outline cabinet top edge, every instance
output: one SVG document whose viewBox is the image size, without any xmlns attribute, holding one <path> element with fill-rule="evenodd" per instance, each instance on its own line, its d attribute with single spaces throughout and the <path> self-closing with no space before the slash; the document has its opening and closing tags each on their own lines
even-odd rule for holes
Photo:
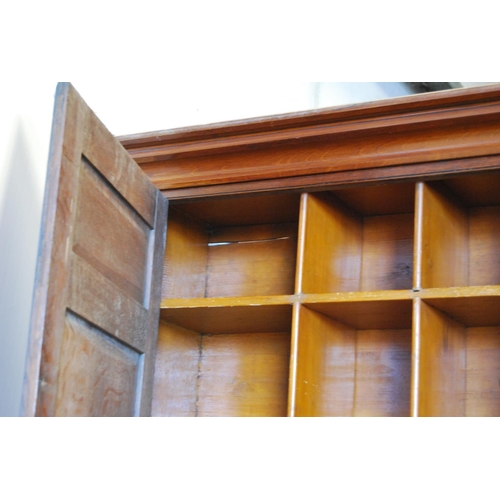
<svg viewBox="0 0 500 500">
<path fill-rule="evenodd" d="M 495 104 L 500 103 L 500 84 L 492 84 L 479 87 L 446 90 L 347 105 L 237 120 L 201 125 L 117 136 L 117 140 L 130 152 L 144 148 L 213 140 L 221 141 L 242 136 L 291 131 L 298 133 L 301 129 L 324 125 L 340 124 L 355 121 L 364 121 L 369 122 L 383 118 L 402 118 L 425 112 L 434 113 L 451 109 L 473 107 L 484 103 Z"/>
</svg>

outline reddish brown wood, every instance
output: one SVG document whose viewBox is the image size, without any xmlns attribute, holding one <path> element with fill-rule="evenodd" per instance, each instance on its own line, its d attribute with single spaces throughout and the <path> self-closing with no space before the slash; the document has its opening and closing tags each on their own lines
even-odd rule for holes
<svg viewBox="0 0 500 500">
<path fill-rule="evenodd" d="M 500 107 L 500 85 L 479 88 L 441 92 L 395 99 L 360 105 L 284 115 L 260 119 L 121 137 L 121 141 L 146 172 L 156 186 L 166 191 L 171 199 L 189 196 L 243 192 L 253 189 L 269 190 L 274 186 L 291 188 L 290 177 L 299 188 L 315 186 L 329 176 L 328 183 L 338 183 L 346 180 L 345 174 L 367 170 L 390 167 L 386 175 L 397 178 L 399 165 L 418 165 L 417 175 L 446 169 L 446 165 L 439 163 L 429 169 L 429 163 L 500 155 L 499 129 Z"/>
</svg>

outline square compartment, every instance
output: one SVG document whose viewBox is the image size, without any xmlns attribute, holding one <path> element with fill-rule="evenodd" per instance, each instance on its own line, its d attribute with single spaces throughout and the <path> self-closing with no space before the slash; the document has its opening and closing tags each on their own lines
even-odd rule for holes
<svg viewBox="0 0 500 500">
<path fill-rule="evenodd" d="M 412 300 L 394 301 L 374 301 L 343 303 L 318 303 L 300 307 L 298 322 L 298 349 L 296 375 L 295 416 L 410 416 L 411 353 L 412 349 L 411 316 Z"/>
<path fill-rule="evenodd" d="M 461 297 L 428 299 L 420 301 L 415 312 L 417 333 L 420 347 L 418 377 L 418 416 L 500 416 L 500 319 L 498 315 L 500 308 L 500 296 L 492 297 Z"/>
<path fill-rule="evenodd" d="M 299 194 L 267 195 L 242 198 L 181 204 L 171 206 L 168 224 L 162 293 L 162 298 L 189 298 L 282 295 L 293 294 L 295 277 Z"/>
<path fill-rule="evenodd" d="M 152 416 L 287 416 L 292 305 L 268 306 L 248 306 L 164 309 L 160 323 L 155 370 Z"/>
<path fill-rule="evenodd" d="M 332 193 L 306 194 L 303 198 L 303 215 L 301 231 L 303 235 L 299 287 L 301 293 L 322 293 L 411 289 L 413 272 L 414 218 L 414 184 L 391 184 L 380 186 L 341 190 Z"/>
</svg>

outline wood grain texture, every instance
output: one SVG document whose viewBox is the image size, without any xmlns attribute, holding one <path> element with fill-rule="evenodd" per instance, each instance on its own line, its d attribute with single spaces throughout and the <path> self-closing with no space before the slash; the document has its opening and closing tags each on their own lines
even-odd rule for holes
<svg viewBox="0 0 500 500">
<path fill-rule="evenodd" d="M 155 365 L 152 413 L 152 417 L 194 417 L 197 413 L 197 390 L 201 343 L 201 335 L 197 332 L 190 331 L 177 326 L 160 321 Z"/>
<path fill-rule="evenodd" d="M 255 226 L 244 226 L 224 228 L 217 230 L 214 236 L 210 237 L 210 246 L 208 252 L 206 288 L 205 297 L 283 295 L 292 294 L 294 289 L 297 243 L 297 227 L 295 223 L 290 224 L 271 224 Z"/>
<path fill-rule="evenodd" d="M 262 333 L 203 336 L 202 343 L 198 396 L 198 416 L 261 416 L 272 417 L 286 416 L 287 410 L 290 345 L 290 332 L 283 333 Z"/>
<path fill-rule="evenodd" d="M 415 324 L 415 334 L 419 339 L 419 358 L 417 415 L 422 416 L 465 416 L 466 362 L 466 332 L 464 326 L 435 308 L 421 301 Z"/>
<path fill-rule="evenodd" d="M 421 205 L 417 211 L 423 218 L 416 223 L 420 226 L 419 232 L 420 246 L 415 253 L 420 261 L 415 267 L 422 273 L 417 283 L 423 288 L 464 286 L 468 284 L 468 221 L 467 210 L 458 199 L 441 184 L 432 184 L 421 183 L 418 187 L 418 201 Z"/>
<path fill-rule="evenodd" d="M 163 268 L 162 291 L 162 299 L 171 298 L 205 297 L 206 283 L 206 276 L 208 253 L 208 237 L 203 228 L 194 220 L 185 216 L 174 208 L 170 212 L 168 220 L 168 231 Z"/>
<path fill-rule="evenodd" d="M 298 221 L 300 194 L 296 193 L 289 194 L 272 194 L 244 196 L 233 198 L 210 200 L 177 204 L 175 209 L 180 211 L 202 223 L 217 227 L 272 224 L 294 222 Z"/>
<path fill-rule="evenodd" d="M 430 304 L 466 326 L 492 326 L 497 325 L 500 321 L 500 297 L 498 287 L 492 290 L 492 294 L 483 294 L 481 288 L 484 288 L 479 286 L 478 294 L 474 295 L 474 289 L 465 288 L 459 289 L 441 290 L 440 297 L 432 296 L 428 294 L 420 295 L 425 298 L 426 303 Z"/>
<path fill-rule="evenodd" d="M 414 213 L 415 200 L 415 183 L 411 182 L 395 182 L 397 183 L 384 184 L 345 189 L 335 189 L 333 192 L 336 198 L 352 208 L 357 212 L 366 216 L 371 216 Z"/>
<path fill-rule="evenodd" d="M 466 392 L 465 415 L 476 417 L 500 416 L 500 326 L 484 327 L 468 328 L 466 332 Z"/>
<path fill-rule="evenodd" d="M 412 341 L 412 334 L 411 330 L 364 330 L 356 332 L 356 346 L 355 391 L 353 415 L 358 416 L 404 417 L 410 414 L 411 351 Z"/>
<path fill-rule="evenodd" d="M 373 299 L 368 296 L 364 301 L 363 294 L 356 294 L 357 297 L 343 297 L 344 300 L 321 301 L 319 297 L 309 297 L 303 301 L 304 305 L 313 310 L 317 311 L 358 330 L 387 329 L 407 329 L 411 328 L 411 314 L 412 306 L 411 299 L 390 300 L 388 296 L 386 299 Z"/>
<path fill-rule="evenodd" d="M 330 318 L 312 311 L 305 307 L 301 307 L 299 321 L 295 415 L 300 416 L 352 416 L 354 397 L 355 336 L 355 330 Z"/>
<path fill-rule="evenodd" d="M 81 402 L 78 412 L 113 414 L 146 415 L 150 413 L 152 375 L 150 360 L 154 355 L 159 314 L 161 262 L 158 258 L 164 251 L 167 203 L 121 146 L 98 120 L 71 85 L 59 85 L 56 105 L 57 125 L 54 129 L 53 143 L 48 175 L 47 198 L 44 208 L 41 251 L 35 287 L 38 291 L 33 306 L 32 335 L 42 355 L 32 351 L 28 377 L 35 376 L 35 388 L 30 378 L 24 404 L 24 415 L 52 416 L 60 413 L 66 396 L 71 399 L 77 387 L 61 393 L 59 388 L 71 386 L 65 377 L 92 381 L 81 387 L 78 397 Z M 101 347 L 92 346 L 84 339 L 84 329 L 90 337 L 96 326 L 106 335 L 141 355 L 141 367 L 134 379 L 134 385 L 117 386 L 114 375 L 94 378 L 85 371 L 95 366 L 107 373 L 115 373 L 116 364 L 122 363 L 115 355 L 102 354 Z M 122 391 L 118 410 L 108 410 L 108 403 L 98 400 L 109 392 Z M 77 327 L 68 327 L 66 317 L 72 311 L 82 318 Z M 83 357 L 95 355 L 96 361 L 77 362 L 79 349 Z"/>
<path fill-rule="evenodd" d="M 450 95 L 448 91 L 429 96 L 413 96 L 354 106 L 258 119 L 125 137 L 120 138 L 134 157 L 143 167 L 158 188 L 168 190 L 171 198 L 176 197 L 175 190 L 196 187 L 203 191 L 208 186 L 220 187 L 231 184 L 228 193 L 256 189 L 246 183 L 282 179 L 278 184 L 287 185 L 291 177 L 298 179 L 309 176 L 309 180 L 302 179 L 302 188 L 315 185 L 314 176 L 342 172 L 370 170 L 375 168 L 454 160 L 500 154 L 500 146 L 497 140 L 500 92 L 499 86 L 488 89 L 462 89 Z"/>
<path fill-rule="evenodd" d="M 490 207 L 477 207 L 469 209 L 469 244 L 468 281 L 468 285 L 472 286 L 481 285 L 500 285 L 500 206 L 492 206 Z"/>
<path fill-rule="evenodd" d="M 127 416 L 138 415 L 140 393 L 137 389 L 137 383 L 142 377 L 142 358 L 140 354 L 90 325 L 80 318 L 68 313 L 66 317 L 62 347 L 60 372 L 54 416 L 71 416 L 75 417 L 94 416 L 98 417 L 109 416 Z"/>
<path fill-rule="evenodd" d="M 403 214 L 365 217 L 363 221 L 363 234 L 360 291 L 376 290 L 391 290 L 410 289 L 412 285 L 413 271 L 414 217 L 411 212 Z"/>
<path fill-rule="evenodd" d="M 150 228 L 138 215 L 102 177 L 96 169 L 84 159 L 79 170 L 78 191 L 76 198 L 76 216 L 77 222 L 73 237 L 73 252 L 86 260 L 102 274 L 108 277 L 128 295 L 141 304 L 145 301 L 146 274 L 144 270 L 148 263 Z"/>
<path fill-rule="evenodd" d="M 408 416 L 410 411 L 411 346 L 412 341 L 411 330 L 356 330 L 342 323 L 310 310 L 309 307 L 300 307 L 299 320 L 296 389 L 294 415 L 299 416 Z"/>
<path fill-rule="evenodd" d="M 175 307 L 170 300 L 170 307 L 161 309 L 161 318 L 166 321 L 205 334 L 268 332 L 290 331 L 292 306 L 290 301 L 286 299 L 288 304 L 281 300 L 276 304 L 267 304 L 260 297 L 256 297 L 252 304 L 246 301 L 242 304 L 225 302 L 208 304 L 201 300 L 194 303 L 181 304 Z"/>
<path fill-rule="evenodd" d="M 358 291 L 360 286 L 362 239 L 362 220 L 360 216 L 328 194 L 314 195 L 307 194 L 304 199 L 306 215 L 301 269 L 303 273 L 300 280 L 302 287 L 298 293 L 317 293 Z"/>
<path fill-rule="evenodd" d="M 191 216 L 199 211 L 192 209 L 186 209 L 186 205 L 180 208 L 176 206 L 171 212 L 164 267 L 163 290 L 163 298 L 182 298 L 281 295 L 292 294 L 294 289 L 297 243 L 297 222 L 284 222 L 265 224 L 254 224 L 255 220 L 274 220 L 272 211 L 264 216 L 259 210 L 254 216 L 235 209 L 227 221 L 238 221 L 238 225 L 218 226 L 209 221 L 221 222 L 225 218 L 218 211 L 212 219 L 209 214 L 202 214 L 201 222 Z M 235 218 L 234 213 L 241 213 L 241 221 L 250 224 L 242 224 Z M 294 210 L 288 218 L 296 221 L 298 215 Z M 278 220 L 283 219 L 283 211 L 277 213 Z M 273 207 L 269 201 L 267 208 Z"/>
</svg>

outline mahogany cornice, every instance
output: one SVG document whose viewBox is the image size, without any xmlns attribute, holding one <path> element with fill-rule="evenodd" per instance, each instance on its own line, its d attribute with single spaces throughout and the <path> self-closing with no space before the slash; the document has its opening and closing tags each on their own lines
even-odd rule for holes
<svg viewBox="0 0 500 500">
<path fill-rule="evenodd" d="M 500 123 L 500 84 L 483 87 L 436 92 L 349 106 L 286 114 L 268 117 L 117 137 L 158 188 L 171 199 L 202 197 L 281 189 L 308 189 L 366 180 L 432 176 L 452 172 L 500 167 Z"/>
</svg>

